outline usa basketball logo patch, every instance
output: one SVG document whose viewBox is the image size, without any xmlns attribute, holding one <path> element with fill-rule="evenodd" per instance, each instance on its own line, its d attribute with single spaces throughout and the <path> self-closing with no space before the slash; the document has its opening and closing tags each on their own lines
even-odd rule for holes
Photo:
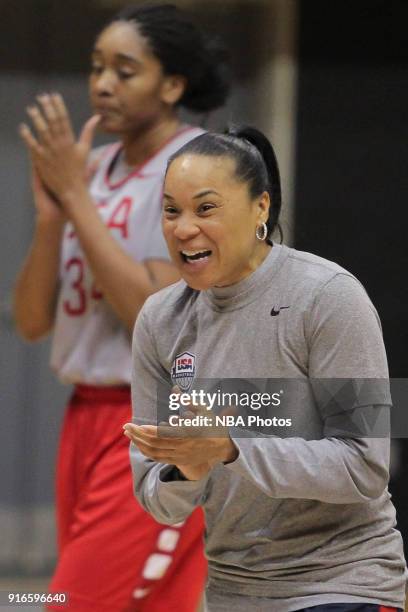
<svg viewBox="0 0 408 612">
<path fill-rule="evenodd" d="M 193 381 L 195 374 L 195 362 L 196 358 L 194 354 L 188 352 L 184 352 L 176 356 L 171 371 L 171 376 L 173 383 L 178 385 L 182 391 L 188 391 Z"/>
</svg>

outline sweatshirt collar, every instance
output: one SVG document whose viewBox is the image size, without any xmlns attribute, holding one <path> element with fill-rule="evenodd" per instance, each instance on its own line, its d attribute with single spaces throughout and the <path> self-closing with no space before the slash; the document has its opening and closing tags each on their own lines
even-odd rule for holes
<svg viewBox="0 0 408 612">
<path fill-rule="evenodd" d="M 205 301 L 211 305 L 215 310 L 224 312 L 234 310 L 242 307 L 257 299 L 265 290 L 269 288 L 273 278 L 279 270 L 289 254 L 289 249 L 283 245 L 274 244 L 267 256 L 258 268 L 248 276 L 241 281 L 232 285 L 224 287 L 214 287 L 201 292 Z"/>
</svg>

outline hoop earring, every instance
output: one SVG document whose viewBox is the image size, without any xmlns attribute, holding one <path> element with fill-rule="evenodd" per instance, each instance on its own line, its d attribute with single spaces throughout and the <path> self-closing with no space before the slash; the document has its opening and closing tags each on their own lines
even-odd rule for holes
<svg viewBox="0 0 408 612">
<path fill-rule="evenodd" d="M 261 226 L 256 228 L 256 236 L 258 240 L 263 241 L 266 239 L 268 233 L 268 229 L 266 223 L 264 222 Z"/>
</svg>

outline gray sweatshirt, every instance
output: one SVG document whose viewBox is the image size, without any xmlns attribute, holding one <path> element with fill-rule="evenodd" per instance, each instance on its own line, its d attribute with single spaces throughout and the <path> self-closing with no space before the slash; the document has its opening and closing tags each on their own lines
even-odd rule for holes
<svg viewBox="0 0 408 612">
<path fill-rule="evenodd" d="M 367 602 L 403 608 L 406 578 L 401 536 L 395 528 L 395 511 L 388 492 L 389 439 L 382 437 L 338 438 L 338 423 L 332 401 L 320 401 L 319 394 L 307 393 L 288 407 L 293 417 L 289 436 L 254 434 L 244 437 L 239 427 L 230 427 L 230 435 L 240 454 L 233 463 L 216 465 L 202 481 L 184 481 L 175 466 L 159 464 L 144 457 L 132 444 L 130 451 L 136 494 L 142 505 L 160 522 L 170 524 L 181 522 L 199 505 L 204 508 L 206 523 L 206 553 L 209 564 L 209 587 L 218 592 L 271 598 L 271 610 L 287 611 L 327 603 Z M 157 424 L 157 387 L 181 381 L 192 390 L 197 379 L 283 379 L 305 381 L 324 379 L 386 379 L 388 375 L 386 357 L 377 313 L 360 283 L 348 272 L 330 261 L 277 244 L 256 272 L 235 285 L 193 294 L 182 281 L 149 297 L 139 315 L 134 332 L 132 398 L 136 424 Z M 344 409 L 357 418 L 367 411 L 387 410 L 391 400 L 382 386 L 358 394 Z M 184 367 L 187 376 L 178 377 Z"/>
</svg>

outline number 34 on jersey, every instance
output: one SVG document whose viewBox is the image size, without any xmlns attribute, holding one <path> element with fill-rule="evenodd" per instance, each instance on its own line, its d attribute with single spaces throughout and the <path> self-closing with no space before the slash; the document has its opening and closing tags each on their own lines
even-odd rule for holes
<svg viewBox="0 0 408 612">
<path fill-rule="evenodd" d="M 97 301 L 103 298 L 102 292 L 96 287 L 95 283 L 90 277 L 90 273 L 87 268 L 87 264 L 79 250 L 76 250 L 75 254 L 70 256 L 64 263 L 63 274 L 64 284 L 67 288 L 64 292 L 63 307 L 64 311 L 67 315 L 75 317 L 80 316 L 85 313 L 90 301 Z M 121 242 L 129 237 L 129 218 L 133 203 L 132 197 L 123 197 L 108 216 L 104 215 L 106 225 L 114 235 Z M 72 229 L 65 234 L 65 240 L 77 240 L 76 232 Z M 96 205 L 103 215 L 104 211 L 105 203 Z"/>
</svg>

